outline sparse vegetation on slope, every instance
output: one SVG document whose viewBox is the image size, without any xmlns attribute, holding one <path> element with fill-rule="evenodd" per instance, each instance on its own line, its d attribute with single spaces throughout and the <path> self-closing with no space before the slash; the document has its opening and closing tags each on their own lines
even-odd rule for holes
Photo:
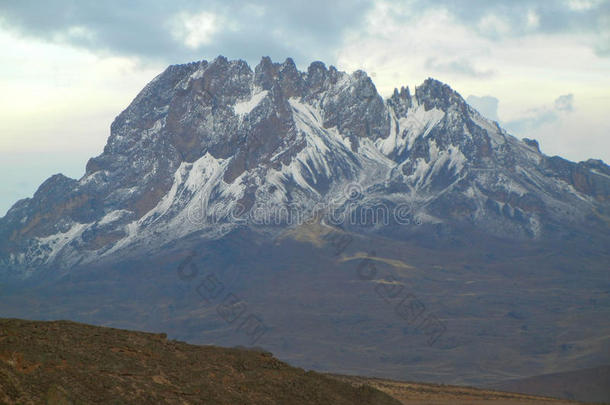
<svg viewBox="0 0 610 405">
<path fill-rule="evenodd" d="M 400 403 L 388 395 L 366 385 L 354 386 L 317 373 L 292 367 L 276 359 L 269 352 L 193 345 L 166 339 L 165 335 L 130 331 L 93 326 L 66 321 L 40 322 L 11 319 L 0 319 L 0 403 L 19 404 L 143 403 L 218 404 L 236 405 L 241 404 L 350 404 L 396 405 Z"/>
</svg>

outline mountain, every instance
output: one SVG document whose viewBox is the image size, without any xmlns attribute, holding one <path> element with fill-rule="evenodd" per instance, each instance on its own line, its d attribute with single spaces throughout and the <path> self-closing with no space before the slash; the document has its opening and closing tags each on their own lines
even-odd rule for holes
<svg viewBox="0 0 610 405">
<path fill-rule="evenodd" d="M 42 319 L 68 318 L 85 322 L 147 330 L 168 330 L 175 337 L 197 343 L 245 344 L 259 342 L 291 363 L 320 370 L 360 373 L 370 370 L 377 376 L 459 383 L 488 383 L 548 372 L 607 364 L 610 325 L 598 322 L 610 315 L 608 267 L 610 256 L 610 167 L 600 161 L 572 162 L 542 154 L 535 140 L 519 140 L 479 114 L 448 86 L 430 78 L 412 92 L 403 87 L 384 101 L 365 72 L 345 73 L 316 61 L 301 73 L 290 58 L 280 64 L 265 58 L 252 70 L 246 62 L 218 59 L 169 67 L 146 86 L 111 125 L 111 134 L 102 154 L 89 160 L 85 174 L 79 181 L 56 174 L 43 183 L 31 199 L 19 200 L 0 221 L 0 277 L 5 284 L 0 310 L 7 316 Z M 258 321 L 258 327 L 242 328 L 242 319 Z"/>
<path fill-rule="evenodd" d="M 427 225 L 474 227 L 487 233 L 521 239 L 570 237 L 579 231 L 589 235 L 596 231 L 607 237 L 610 187 L 610 167 L 595 160 L 575 164 L 557 157 L 548 158 L 541 153 L 535 141 L 518 140 L 476 112 L 455 91 L 430 78 L 411 95 L 408 88 L 395 91 L 390 99 L 382 100 L 370 78 L 361 70 L 349 75 L 315 61 L 305 73 L 298 71 L 292 59 L 278 65 L 265 57 L 253 72 L 245 62 L 218 59 L 170 67 L 153 80 L 115 120 L 104 152 L 88 162 L 85 175 L 78 181 L 57 174 L 43 183 L 33 197 L 17 203 L 0 222 L 3 274 L 11 271 L 29 274 L 46 265 L 69 267 L 135 248 L 143 252 L 196 232 L 206 239 L 218 239 L 238 226 L 234 213 L 259 213 L 262 223 L 286 221 L 280 214 L 287 208 L 306 216 L 321 206 L 338 218 L 344 211 L 382 207 L 389 213 L 378 219 L 392 223 L 412 217 Z M 365 227 L 370 224 L 358 214 L 356 221 L 333 219 Z M 393 232 L 406 233 L 409 227 L 399 226 Z"/>
</svg>

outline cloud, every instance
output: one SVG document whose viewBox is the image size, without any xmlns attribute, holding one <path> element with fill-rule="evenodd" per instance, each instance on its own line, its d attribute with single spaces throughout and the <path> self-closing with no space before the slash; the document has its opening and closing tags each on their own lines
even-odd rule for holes
<svg viewBox="0 0 610 405">
<path fill-rule="evenodd" d="M 517 134 L 521 134 L 535 130 L 545 125 L 559 121 L 563 114 L 569 113 L 574 111 L 574 98 L 573 94 L 566 94 L 558 97 L 554 102 L 553 106 L 544 106 L 532 109 L 527 112 L 526 116 L 504 123 L 505 127 Z"/>
<path fill-rule="evenodd" d="M 498 112 L 498 108 L 499 102 L 498 98 L 491 96 L 484 96 L 480 97 L 472 95 L 467 97 L 467 103 L 479 111 L 482 115 L 491 120 L 495 121 L 499 121 Z"/>
<path fill-rule="evenodd" d="M 567 4 L 570 9 L 578 11 L 584 11 L 592 9 L 592 8 L 597 6 L 602 3 L 603 3 L 604 0 L 568 0 Z"/>
<path fill-rule="evenodd" d="M 526 34 L 533 25 L 540 32 L 553 33 L 571 31 L 575 32 L 584 31 L 594 33 L 604 28 L 599 17 L 610 13 L 610 5 L 608 0 L 576 0 L 558 1 L 536 0 L 517 0 L 509 2 L 502 0 L 488 0 L 484 2 L 469 0 L 457 2 L 453 0 L 438 0 L 434 2 L 428 2 L 424 0 L 418 0 L 411 3 L 413 7 L 426 7 L 426 3 L 445 8 L 463 22 L 475 25 L 481 32 L 489 35 L 504 34 L 510 33 L 514 35 Z M 536 24 L 532 24 L 535 20 Z"/>
<path fill-rule="evenodd" d="M 498 113 L 499 99 L 492 96 L 477 96 L 471 95 L 466 98 L 467 103 L 476 109 L 484 116 L 489 119 L 500 122 L 504 126 L 511 131 L 517 134 L 521 134 L 535 130 L 544 125 L 556 122 L 560 119 L 563 114 L 573 112 L 574 110 L 574 95 L 570 93 L 557 97 L 552 106 L 542 106 L 530 109 L 522 116 L 512 120 L 505 122 L 499 118 Z"/>
<path fill-rule="evenodd" d="M 528 116 L 523 117 L 503 124 L 511 132 L 512 132 L 518 136 L 521 136 L 526 133 L 539 128 L 544 125 L 558 121 L 558 115 L 553 110 L 549 110 L 545 108 L 540 108 L 536 109 L 532 109 L 528 112 Z"/>
<path fill-rule="evenodd" d="M 540 18 L 538 14 L 533 10 L 529 10 L 527 14 L 527 26 L 532 29 L 535 29 L 539 27 L 540 22 Z"/>
<path fill-rule="evenodd" d="M 566 95 L 562 95 L 557 98 L 554 103 L 556 111 L 560 111 L 571 112 L 574 110 L 573 104 L 574 100 L 574 98 L 573 94 L 568 94 Z"/>
<path fill-rule="evenodd" d="M 457 23 L 450 13 L 442 9 L 431 9 L 425 12 L 417 10 L 416 14 L 411 14 L 411 8 L 398 2 L 379 1 L 367 16 L 365 24 L 352 28 L 347 32 L 343 46 L 336 54 L 336 63 L 338 67 L 349 71 L 360 69 L 367 71 L 372 77 L 375 72 L 375 84 L 381 93 L 389 95 L 396 86 L 407 85 L 418 85 L 428 77 L 432 76 L 442 81 L 453 84 L 462 79 L 478 80 L 491 78 L 495 73 L 487 58 L 491 51 L 491 41 L 479 37 L 470 29 Z"/>
<path fill-rule="evenodd" d="M 446 60 L 441 60 L 437 57 L 427 58 L 424 66 L 432 73 L 452 73 L 460 75 L 483 78 L 490 78 L 495 73 L 491 70 L 485 70 L 477 69 L 469 59 L 461 58 Z"/>
<path fill-rule="evenodd" d="M 541 146 L 542 152 L 548 155 L 558 155 L 572 160 L 579 161 L 596 158 L 608 161 L 608 151 L 610 147 L 610 141 L 607 135 L 610 130 L 610 117 L 603 113 L 605 107 L 602 100 L 609 101 L 610 97 L 583 99 L 579 97 L 579 108 L 575 108 L 575 96 L 570 93 L 559 96 L 552 102 L 532 108 L 528 108 L 525 112 L 508 120 L 498 119 L 499 98 L 491 96 L 469 96 L 466 101 L 489 119 L 495 119 L 512 134 L 520 138 L 527 138 L 536 139 Z"/>
<path fill-rule="evenodd" d="M 175 15 L 170 24 L 172 35 L 190 49 L 196 49 L 203 45 L 207 45 L 211 43 L 214 36 L 220 29 L 221 19 L 215 14 L 208 12 L 203 12 L 192 14 L 182 12 Z"/>
<path fill-rule="evenodd" d="M 265 2 L 253 1 L 247 4 L 233 0 L 209 0 L 203 3 L 195 0 L 176 0 L 170 3 L 159 0 L 139 1 L 127 5 L 117 0 L 99 2 L 51 0 L 44 2 L 22 0 L 17 2 L 0 2 L 0 27 L 15 32 L 24 37 L 83 48 L 98 53 L 134 57 L 147 61 L 179 63 L 191 60 L 210 59 L 220 54 L 233 58 L 242 58 L 254 63 L 266 54 L 278 60 L 290 56 L 308 63 L 312 59 L 330 59 L 332 52 L 341 43 L 345 29 L 360 25 L 371 6 L 371 2 L 364 0 L 341 0 L 330 2 L 319 0 L 304 2 L 283 2 L 278 0 Z"/>
<path fill-rule="evenodd" d="M 505 36 L 511 32 L 511 26 L 510 22 L 503 18 L 495 14 L 488 14 L 481 18 L 478 22 L 477 27 L 480 32 L 487 36 L 494 38 L 499 38 Z"/>
<path fill-rule="evenodd" d="M 194 0 L 176 0 L 170 3 L 161 0 L 137 1 L 127 6 L 119 0 L 110 0 L 103 2 L 52 0 L 42 2 L 30 0 L 0 2 L 0 26 L 28 37 L 85 48 L 92 51 L 173 63 L 224 54 L 230 57 L 241 57 L 251 61 L 258 60 L 261 55 L 269 55 L 277 59 L 292 56 L 299 60 L 323 59 L 331 61 L 334 54 L 344 41 L 346 32 L 364 27 L 369 12 L 384 2 L 369 0 L 341 0 L 333 1 L 311 0 L 307 2 L 255 1 L 244 4 L 235 0 L 208 0 L 204 3 Z M 423 16 L 437 12 L 440 18 L 446 13 L 459 24 L 473 31 L 479 36 L 497 40 L 518 36 L 537 34 L 562 34 L 571 33 L 588 36 L 591 48 L 601 56 L 610 56 L 610 0 L 571 0 L 550 2 L 545 0 L 487 1 L 468 0 L 457 2 L 453 0 L 397 0 L 391 6 L 394 13 L 388 13 L 388 25 L 398 21 L 405 25 L 414 24 Z M 462 61 L 450 61 L 445 64 L 466 71 Z"/>
<path fill-rule="evenodd" d="M 599 16 L 599 25 L 606 28 L 599 31 L 595 45 L 595 52 L 600 56 L 606 57 L 610 57 L 610 12 L 608 12 Z"/>
<path fill-rule="evenodd" d="M 498 0 L 488 0 L 484 1 L 470 0 L 459 1 L 451 0 L 412 0 L 398 3 L 409 5 L 409 11 L 400 17 L 406 16 L 415 19 L 432 9 L 445 10 L 461 24 L 467 27 L 472 27 L 480 36 L 496 40 L 540 34 L 545 35 L 558 35 L 571 34 L 585 37 L 590 47 L 600 56 L 605 57 L 610 56 L 610 0 L 559 0 L 555 1 L 541 0 L 516 0 L 512 1 Z"/>
</svg>

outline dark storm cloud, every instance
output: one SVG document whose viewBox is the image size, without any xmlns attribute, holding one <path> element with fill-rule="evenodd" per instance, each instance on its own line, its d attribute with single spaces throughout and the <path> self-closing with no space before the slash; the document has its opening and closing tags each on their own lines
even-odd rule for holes
<svg viewBox="0 0 610 405">
<path fill-rule="evenodd" d="M 341 43 L 343 30 L 360 25 L 371 3 L 362 0 L 352 1 L 329 1 L 314 0 L 302 2 L 267 1 L 246 3 L 224 0 L 198 1 L 178 0 L 173 2 L 159 1 L 137 1 L 126 3 L 122 1 L 95 1 L 57 0 L 44 2 L 24 0 L 0 2 L 0 19 L 2 26 L 25 36 L 82 47 L 98 52 L 140 57 L 146 60 L 155 60 L 165 62 L 177 62 L 212 57 L 218 54 L 254 61 L 267 54 L 277 59 L 291 56 L 305 64 L 312 59 L 329 58 L 333 49 Z M 192 15 L 201 12 L 212 13 L 219 17 L 219 26 L 210 43 L 191 48 L 172 35 L 172 20 L 181 13 Z"/>
<path fill-rule="evenodd" d="M 206 1 L 178 0 L 171 2 L 157 0 L 124 2 L 116 0 L 103 1 L 53 0 L 45 1 L 22 0 L 0 2 L 0 26 L 25 36 L 86 48 L 93 51 L 115 55 L 137 56 L 143 59 L 171 63 L 212 57 L 218 54 L 255 62 L 264 54 L 278 60 L 290 55 L 302 64 L 318 58 L 333 63 L 335 52 L 343 43 L 345 32 L 363 30 L 367 13 L 375 4 L 374 0 L 300 1 L 270 1 L 245 3 L 231 0 L 210 0 Z M 560 34 L 575 33 L 589 33 L 594 39 L 590 46 L 601 56 L 610 56 L 610 0 L 588 0 L 592 7 L 573 7 L 587 5 L 587 0 L 554 1 L 542 0 L 466 0 L 462 1 L 448 0 L 396 0 L 388 4 L 397 6 L 392 18 L 406 24 L 414 21 L 423 13 L 445 8 L 460 23 L 477 31 L 480 36 L 497 39 L 534 33 Z M 209 42 L 190 47 L 171 34 L 172 19 L 181 13 L 191 15 L 206 11 L 218 16 L 219 26 Z M 492 72 L 479 71 L 462 60 L 431 61 L 441 70 L 450 70 L 463 75 L 484 76 Z M 494 28 L 493 17 L 501 20 L 504 25 L 499 31 Z M 492 26 L 480 23 L 491 16 Z M 535 16 L 533 24 L 528 15 Z"/>
</svg>

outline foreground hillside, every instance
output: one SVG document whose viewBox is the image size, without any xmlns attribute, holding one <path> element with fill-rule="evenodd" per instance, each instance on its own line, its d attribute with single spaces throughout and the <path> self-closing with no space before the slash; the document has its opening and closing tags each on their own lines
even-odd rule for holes
<svg viewBox="0 0 610 405">
<path fill-rule="evenodd" d="M 60 404 L 83 403 L 155 403 L 254 404 L 446 404 L 490 404 L 563 404 L 574 403 L 527 395 L 506 393 L 471 388 L 409 383 L 347 376 L 326 375 L 291 367 L 264 351 L 189 345 L 181 342 L 167 340 L 165 335 L 130 331 L 88 325 L 65 321 L 47 322 L 28 321 L 13 319 L 0 319 L 0 403 L 39 403 Z"/>
<path fill-rule="evenodd" d="M 33 403 L 67 404 L 74 403 L 142 403 L 271 404 L 362 404 L 394 405 L 399 403 L 388 395 L 365 385 L 355 387 L 319 374 L 291 367 L 279 361 L 266 352 L 193 345 L 167 340 L 164 334 L 153 334 L 98 327 L 64 321 L 52 322 L 35 322 L 3 318 L 0 322 L 0 403 L 28 404 Z"/>
</svg>

